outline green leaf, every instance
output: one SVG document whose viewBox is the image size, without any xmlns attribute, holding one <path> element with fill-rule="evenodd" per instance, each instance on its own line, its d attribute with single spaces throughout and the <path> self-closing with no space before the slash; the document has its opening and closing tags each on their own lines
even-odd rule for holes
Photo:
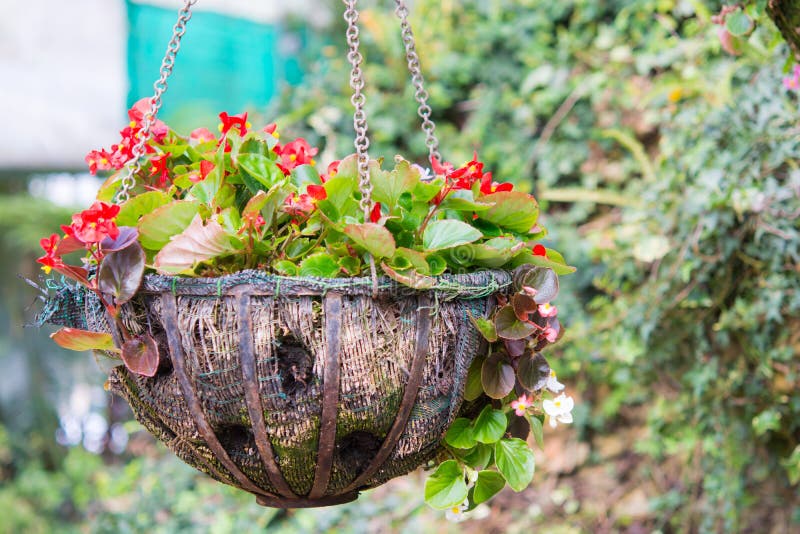
<svg viewBox="0 0 800 534">
<path fill-rule="evenodd" d="M 517 492 L 524 490 L 530 483 L 533 477 L 535 466 L 535 462 L 533 453 L 528 446 L 526 442 L 518 438 L 513 438 L 509 439 L 503 439 L 495 444 L 495 463 L 498 469 L 513 490 Z"/>
<path fill-rule="evenodd" d="M 481 443 L 477 443 L 477 445 L 465 455 L 463 457 L 463 461 L 468 465 L 474 469 L 483 469 L 490 466 L 494 447 L 491 445 Z"/>
<path fill-rule="evenodd" d="M 442 189 L 444 182 L 441 178 L 438 178 L 429 182 L 423 182 L 421 181 L 416 184 L 412 192 L 414 199 L 426 203 L 433 199 Z"/>
<path fill-rule="evenodd" d="M 530 265 L 526 265 L 518 268 L 514 275 L 514 288 L 519 291 L 524 287 L 530 287 L 536 290 L 536 294 L 533 297 L 534 303 L 539 304 L 548 303 L 555 299 L 558 294 L 559 288 L 559 282 L 558 277 L 552 269 L 548 268 Z"/>
<path fill-rule="evenodd" d="M 482 233 L 470 225 L 461 221 L 455 220 L 436 220 L 429 223 L 423 233 L 422 240 L 424 249 L 434 251 L 458 246 L 473 242 L 481 238 Z"/>
<path fill-rule="evenodd" d="M 457 418 L 447 431 L 444 438 L 446 443 L 453 447 L 461 449 L 469 449 L 475 446 L 477 442 L 473 436 L 470 420 L 465 418 Z"/>
<path fill-rule="evenodd" d="M 396 269 L 398 260 L 404 260 L 408 263 L 406 268 L 412 268 L 419 273 L 423 275 L 427 275 L 430 274 L 430 267 L 424 254 L 418 251 L 411 249 L 398 246 L 392 259 L 392 267 Z"/>
<path fill-rule="evenodd" d="M 483 363 L 481 371 L 481 379 L 484 392 L 490 397 L 496 399 L 502 399 L 512 391 L 516 380 L 514 370 L 503 353 L 495 352 L 488 357 Z"/>
<path fill-rule="evenodd" d="M 446 270 L 447 266 L 447 262 L 440 256 L 436 254 L 427 254 L 426 259 L 430 268 L 430 274 L 433 276 L 439 276 Z"/>
<path fill-rule="evenodd" d="M 308 164 L 303 164 L 292 169 L 291 174 L 292 181 L 299 189 L 309 184 L 321 184 L 319 173 L 315 167 Z"/>
<path fill-rule="evenodd" d="M 481 378 L 481 371 L 485 356 L 480 355 L 474 358 L 469 368 L 465 385 L 464 398 L 467 401 L 471 401 L 477 399 L 484 393 Z"/>
<path fill-rule="evenodd" d="M 416 271 L 412 269 L 408 269 L 403 271 L 398 271 L 390 267 L 385 263 L 381 263 L 381 267 L 385 274 L 391 278 L 402 284 L 415 289 L 429 289 L 435 286 L 436 281 L 432 278 L 428 276 L 420 274 Z"/>
<path fill-rule="evenodd" d="M 474 193 L 470 190 L 465 190 L 456 190 L 451 192 L 440 205 L 441 210 L 467 211 L 470 212 L 480 212 L 485 211 L 494 206 L 494 202 L 488 202 L 484 201 L 485 196 L 479 200 L 474 200 Z"/>
<path fill-rule="evenodd" d="M 120 305 L 130 300 L 137 292 L 142 280 L 145 268 L 145 253 L 139 242 L 135 242 L 123 249 L 107 253 L 100 264 L 97 276 L 98 289 L 103 293 L 113 295 L 115 304 Z"/>
<path fill-rule="evenodd" d="M 190 272 L 198 263 L 231 253 L 236 251 L 223 227 L 215 220 L 210 220 L 204 225 L 201 217 L 198 213 L 188 227 L 163 247 L 154 258 L 154 268 L 161 274 L 177 274 Z"/>
<path fill-rule="evenodd" d="M 522 265 L 529 264 L 552 269 L 557 275 L 563 275 L 570 274 L 576 271 L 575 267 L 567 265 L 558 262 L 553 259 L 541 256 L 535 255 L 529 250 L 523 250 L 519 255 L 515 256 L 510 265 L 511 268 L 517 267 Z M 548 254 L 552 254 L 551 253 L 548 249 Z"/>
<path fill-rule="evenodd" d="M 356 276 L 361 273 L 362 264 L 360 259 L 355 257 L 349 256 L 344 256 L 339 258 L 338 262 L 341 269 L 350 276 Z"/>
<path fill-rule="evenodd" d="M 159 352 L 158 347 L 154 339 L 148 334 L 144 334 L 130 339 L 123 344 L 121 355 L 123 361 L 126 367 L 132 372 L 144 376 L 151 377 L 155 375 L 157 371 L 159 362 Z"/>
<path fill-rule="evenodd" d="M 170 202 L 171 197 L 162 191 L 149 191 L 132 197 L 121 205 L 115 221 L 118 226 L 138 226 L 139 218 Z"/>
<path fill-rule="evenodd" d="M 536 326 L 530 323 L 524 322 L 519 320 L 512 305 L 505 305 L 497 313 L 495 317 L 495 325 L 498 337 L 515 340 L 520 339 L 524 339 L 530 336 L 538 330 Z"/>
<path fill-rule="evenodd" d="M 488 237 L 490 238 L 503 236 L 503 232 L 501 228 L 495 224 L 485 220 L 479 218 L 472 221 L 472 225 L 483 233 L 484 237 Z"/>
<path fill-rule="evenodd" d="M 199 211 L 200 203 L 193 201 L 175 201 L 158 208 L 152 212 L 141 217 L 138 225 L 140 237 L 140 242 L 145 249 L 157 251 L 161 249 L 169 242 L 170 238 L 181 233 L 187 228 Z"/>
<path fill-rule="evenodd" d="M 119 353 L 121 351 L 114 344 L 112 334 L 94 332 L 67 327 L 63 327 L 56 332 L 50 335 L 51 339 L 58 345 L 68 350 L 79 351 L 99 350 Z"/>
<path fill-rule="evenodd" d="M 340 267 L 337 262 L 330 254 L 323 252 L 318 252 L 307 257 L 301 262 L 299 270 L 299 275 L 305 277 L 311 277 L 332 278 L 337 276 L 340 271 Z"/>
<path fill-rule="evenodd" d="M 395 243 L 393 235 L 383 226 L 373 223 L 364 223 L 360 224 L 353 224 L 347 225 L 344 229 L 344 233 L 354 241 L 358 245 L 365 249 L 377 259 L 387 257 L 392 257 L 395 252 Z"/>
<path fill-rule="evenodd" d="M 270 198 L 265 191 L 259 191 L 254 195 L 253 195 L 242 210 L 241 217 L 250 216 L 257 216 Z"/>
<path fill-rule="evenodd" d="M 288 260 L 282 260 L 275 262 L 272 266 L 273 270 L 280 274 L 284 276 L 297 276 L 299 272 L 298 266 L 294 263 Z"/>
<path fill-rule="evenodd" d="M 544 445 L 543 440 L 543 423 L 541 418 L 539 418 L 544 416 L 536 416 L 528 414 L 527 417 L 530 425 L 531 433 L 540 449 L 543 449 Z"/>
<path fill-rule="evenodd" d="M 268 190 L 286 178 L 283 173 L 274 161 L 267 156 L 256 153 L 246 153 L 238 155 L 237 162 L 241 170 L 245 171 L 247 175 L 261 184 Z"/>
<path fill-rule="evenodd" d="M 744 36 L 752 30 L 753 26 L 753 22 L 743 10 L 737 10 L 728 14 L 725 19 L 725 28 L 733 35 L 739 37 Z"/>
<path fill-rule="evenodd" d="M 419 180 L 419 173 L 410 166 L 409 162 L 399 158 L 396 164 L 395 170 L 389 172 L 381 170 L 377 165 L 377 162 L 370 166 L 370 179 L 373 187 L 372 196 L 373 200 L 381 203 L 394 213 L 399 205 L 399 200 L 403 193 L 410 192 Z"/>
<path fill-rule="evenodd" d="M 479 472 L 474 488 L 473 495 L 473 500 L 474 504 L 479 504 L 487 501 L 500 491 L 506 486 L 506 481 L 502 475 L 495 471 L 484 470 Z"/>
<path fill-rule="evenodd" d="M 526 351 L 519 359 L 517 370 L 517 377 L 524 388 L 533 391 L 538 391 L 544 388 L 550 375 L 550 366 L 546 359 L 539 353 L 533 353 Z"/>
<path fill-rule="evenodd" d="M 516 191 L 494 193 L 480 198 L 485 202 L 493 202 L 494 206 L 479 214 L 480 218 L 506 229 L 521 233 L 527 233 L 534 227 L 538 219 L 539 210 L 537 202 L 531 195 Z"/>
<path fill-rule="evenodd" d="M 468 491 L 464 478 L 464 473 L 462 467 L 454 460 L 448 460 L 439 465 L 439 466 L 433 474 L 428 477 L 425 484 L 425 502 L 435 509 L 445 509 L 459 505 L 467 498 Z"/>
<path fill-rule="evenodd" d="M 345 211 L 345 206 L 352 197 L 354 192 L 357 188 L 358 183 L 357 179 L 344 175 L 341 172 L 334 177 L 328 180 L 324 185 L 326 192 L 328 201 L 341 213 Z"/>
<path fill-rule="evenodd" d="M 487 404 L 473 423 L 473 429 L 472 433 L 475 440 L 485 444 L 493 443 L 499 440 L 504 434 L 508 424 L 507 418 L 504 412 L 500 410 L 496 410 Z"/>
<path fill-rule="evenodd" d="M 477 318 L 468 312 L 469 319 L 479 332 L 487 341 L 491 343 L 495 342 L 498 338 L 494 323 L 492 320 L 484 318 Z"/>
</svg>

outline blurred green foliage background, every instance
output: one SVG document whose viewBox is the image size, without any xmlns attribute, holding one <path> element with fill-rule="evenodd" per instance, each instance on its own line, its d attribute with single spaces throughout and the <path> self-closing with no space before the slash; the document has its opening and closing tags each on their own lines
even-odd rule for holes
<svg viewBox="0 0 800 534">
<path fill-rule="evenodd" d="M 459 164 L 476 151 L 500 181 L 513 181 L 534 193 L 542 203 L 548 243 L 556 246 L 579 272 L 563 278 L 559 304 L 568 334 L 547 356 L 577 401 L 575 426 L 546 436 L 533 486 L 521 494 L 505 493 L 475 519 L 455 528 L 421 504 L 422 478 L 415 476 L 371 492 L 355 504 L 328 509 L 287 513 L 259 508 L 246 496 L 203 479 L 141 434 L 133 434 L 124 453 L 100 456 L 53 442 L 58 420 L 40 383 L 63 382 L 63 370 L 81 358 L 54 351 L 44 334 L 10 328 L 23 322 L 20 309 L 6 308 L 1 342 L 15 349 L 0 357 L 4 367 L 22 350 L 31 385 L 0 413 L 0 531 L 189 532 L 273 531 L 402 532 L 454 531 L 521 532 L 536 527 L 555 532 L 790 532 L 800 529 L 800 378 L 800 135 L 797 94 L 784 89 L 788 51 L 771 22 L 762 15 L 753 33 L 740 39 L 740 56 L 723 52 L 711 17 L 722 4 L 697 0 L 415 1 L 412 18 L 444 157 Z M 362 15 L 372 156 L 402 154 L 423 163 L 426 153 L 391 2 L 372 2 Z M 263 115 L 264 123 L 278 118 L 284 138 L 302 134 L 322 149 L 323 161 L 352 152 L 352 126 L 342 22 L 322 36 L 319 56 L 306 64 L 303 85 L 286 90 Z M 0 200 L 0 246 L 13 260 L 3 265 L 5 302 L 30 302 L 34 291 L 15 283 L 14 272 L 30 272 L 37 239 L 67 217 L 53 206 L 35 205 L 35 219 L 16 208 L 21 198 L 13 191 Z M 102 384 L 102 371 L 94 367 L 82 376 Z M 764 1 L 749 7 L 755 18 Z"/>
</svg>

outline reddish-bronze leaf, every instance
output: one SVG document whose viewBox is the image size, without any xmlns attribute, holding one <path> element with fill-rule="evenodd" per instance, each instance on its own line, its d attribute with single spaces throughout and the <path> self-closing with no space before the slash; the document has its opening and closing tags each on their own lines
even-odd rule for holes
<svg viewBox="0 0 800 534">
<path fill-rule="evenodd" d="M 482 366 L 481 375 L 482 383 L 485 393 L 490 397 L 496 399 L 502 399 L 514 388 L 515 380 L 515 373 L 505 354 L 499 352 L 495 352 L 486 359 Z"/>
<path fill-rule="evenodd" d="M 158 347 L 154 339 L 149 334 L 143 334 L 127 341 L 123 344 L 121 357 L 127 369 L 134 373 L 149 377 L 155 376 L 159 363 L 159 352 Z"/>
<path fill-rule="evenodd" d="M 114 345 L 112 336 L 108 333 L 101 333 L 66 327 L 65 326 L 50 336 L 56 344 L 66 349 L 77 351 L 100 350 L 114 352 L 120 352 Z"/>
</svg>

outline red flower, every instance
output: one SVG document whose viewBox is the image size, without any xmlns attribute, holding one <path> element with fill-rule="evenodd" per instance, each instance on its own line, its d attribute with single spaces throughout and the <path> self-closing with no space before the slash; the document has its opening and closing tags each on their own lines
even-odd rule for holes
<svg viewBox="0 0 800 534">
<path fill-rule="evenodd" d="M 128 110 L 128 115 L 131 121 L 130 127 L 138 132 L 143 127 L 144 117 L 150 111 L 151 105 L 151 97 L 145 97 L 136 102 L 132 108 Z M 150 129 L 151 135 L 156 142 L 161 143 L 169 132 L 169 129 L 165 123 L 156 118 Z"/>
<path fill-rule="evenodd" d="M 114 239 L 119 235 L 119 230 L 114 221 L 120 209 L 119 205 L 105 203 L 97 200 L 90 208 L 72 216 L 72 224 L 69 226 L 61 226 L 62 230 L 69 236 L 72 236 L 84 244 L 89 244 L 98 243 L 107 237 Z"/>
<path fill-rule="evenodd" d="M 223 112 L 218 115 L 221 121 L 219 128 L 223 139 L 232 128 L 237 128 L 241 136 L 245 136 L 251 124 L 247 120 L 247 112 L 241 114 L 229 116 L 227 112 Z"/>
<path fill-rule="evenodd" d="M 282 147 L 279 143 L 272 150 L 280 156 L 281 161 L 278 165 L 286 176 L 291 174 L 291 170 L 300 165 L 309 164 L 313 166 L 315 162 L 313 158 L 317 153 L 318 149 L 310 146 L 304 138 L 298 138 Z"/>
<path fill-rule="evenodd" d="M 327 168 L 327 174 L 323 174 L 320 178 L 323 183 L 327 182 L 331 178 L 335 177 L 338 172 L 338 168 L 340 164 L 340 160 L 337 160 L 330 163 Z"/>
<path fill-rule="evenodd" d="M 268 134 L 277 139 L 279 138 L 279 134 L 276 130 L 277 126 L 275 123 L 271 123 L 263 128 L 264 133 Z"/>
<path fill-rule="evenodd" d="M 492 181 L 492 173 L 490 172 L 483 175 L 481 179 L 481 183 L 480 190 L 482 194 L 486 195 L 497 192 L 508 191 L 513 191 L 513 184 L 507 182 L 498 184 L 498 183 Z"/>
<path fill-rule="evenodd" d="M 192 131 L 189 137 L 190 141 L 196 144 L 199 144 L 211 141 L 216 140 L 215 135 L 208 129 L 204 127 L 196 129 Z"/>
<path fill-rule="evenodd" d="M 150 160 L 151 164 L 150 172 L 150 176 L 158 175 L 158 179 L 157 186 L 161 188 L 166 187 L 169 176 L 169 170 L 167 166 L 168 160 L 171 155 L 169 152 L 156 157 L 155 157 Z"/>
<path fill-rule="evenodd" d="M 376 223 L 380 220 L 381 214 L 381 204 L 380 202 L 376 202 L 373 207 L 370 213 L 370 220 L 372 223 Z"/>
<path fill-rule="evenodd" d="M 294 194 L 287 197 L 284 202 L 283 211 L 292 215 L 305 215 L 314 210 L 314 205 L 311 196 L 307 194 L 298 195 Z"/>
<path fill-rule="evenodd" d="M 546 248 L 542 245 L 540 244 L 536 244 L 532 249 L 533 254 L 537 256 L 541 256 L 546 257 Z"/>
<path fill-rule="evenodd" d="M 481 180 L 484 176 L 483 169 L 483 163 L 477 160 L 477 154 L 475 151 L 473 155 L 473 160 L 469 162 L 462 167 L 446 174 L 446 178 L 452 189 L 471 189 L 473 184 L 477 181 Z M 489 178 L 491 181 L 491 174 L 489 173 Z"/>
<path fill-rule="evenodd" d="M 206 160 L 202 160 L 200 164 L 200 172 L 198 173 L 194 172 L 189 175 L 189 180 L 194 183 L 198 183 L 206 179 L 208 175 L 215 167 L 214 163 Z"/>
<path fill-rule="evenodd" d="M 440 176 L 446 176 L 453 171 L 453 164 L 446 162 L 440 162 L 437 158 L 433 157 L 431 161 L 433 171 L 435 175 Z"/>
<path fill-rule="evenodd" d="M 309 196 L 316 200 L 323 200 L 327 198 L 327 193 L 325 189 L 322 185 L 309 184 L 306 189 Z"/>
<path fill-rule="evenodd" d="M 91 151 L 85 158 L 86 163 L 88 164 L 90 173 L 94 176 L 98 170 L 109 170 L 113 168 L 111 161 L 112 154 L 102 149 L 98 151 L 96 150 Z"/>
<path fill-rule="evenodd" d="M 40 244 L 45 252 L 45 255 L 37 259 L 36 261 L 42 264 L 42 270 L 49 275 L 52 269 L 63 266 L 63 263 L 60 257 L 55 253 L 60 239 L 57 234 L 53 234 L 48 238 L 44 238 L 40 240 Z"/>
</svg>

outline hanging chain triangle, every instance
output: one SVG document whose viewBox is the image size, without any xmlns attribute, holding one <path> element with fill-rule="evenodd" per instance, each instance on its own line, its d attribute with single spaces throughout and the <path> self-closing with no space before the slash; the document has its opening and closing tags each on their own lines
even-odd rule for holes
<svg viewBox="0 0 800 534">
<path fill-rule="evenodd" d="M 162 105 L 162 97 L 167 88 L 167 82 L 173 71 L 176 56 L 180 48 L 180 42 L 186 30 L 186 24 L 191 18 L 191 8 L 199 0 L 184 0 L 184 5 L 179 11 L 177 21 L 173 28 L 173 33 L 166 50 L 160 69 L 160 77 L 154 84 L 154 94 L 150 101 L 150 108 L 144 115 L 141 129 L 138 135 L 138 140 L 131 150 L 131 157 L 126 170 L 121 180 L 121 187 L 115 198 L 116 203 L 120 204 L 128 200 L 132 189 L 135 185 L 135 177 L 141 170 L 141 158 L 145 151 L 145 146 L 152 134 L 151 129 L 155 123 L 158 112 Z"/>
</svg>

